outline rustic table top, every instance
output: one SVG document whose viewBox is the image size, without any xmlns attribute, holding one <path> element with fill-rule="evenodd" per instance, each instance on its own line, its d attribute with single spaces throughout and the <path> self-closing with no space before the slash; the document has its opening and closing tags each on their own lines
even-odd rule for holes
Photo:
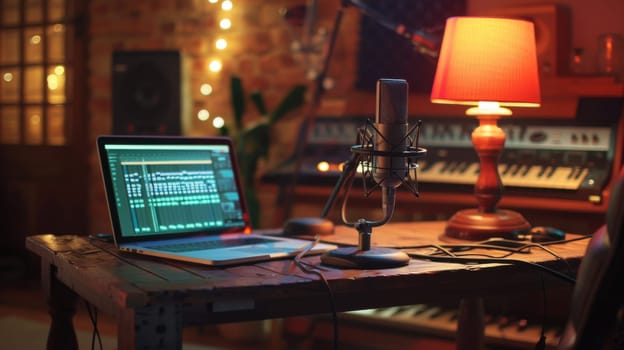
<svg viewBox="0 0 624 350">
<path fill-rule="evenodd" d="M 52 266 L 56 278 L 99 309 L 115 313 L 125 309 L 135 309 L 150 305 L 182 305 L 185 313 L 184 323 L 228 322 L 324 313 L 331 311 L 327 288 L 317 275 L 304 272 L 290 259 L 220 267 L 213 267 L 135 255 L 118 251 L 113 244 L 82 236 L 45 234 L 27 237 L 26 244 L 28 249 L 42 258 L 42 264 Z M 328 281 L 337 311 L 342 311 L 429 302 L 442 298 L 480 296 L 491 293 L 538 290 L 541 286 L 538 269 L 526 264 L 492 262 L 477 264 L 465 264 L 412 259 L 407 267 L 373 270 L 339 269 L 321 265 L 319 256 L 308 256 L 303 259 L 316 267 Z M 372 245 L 399 247 L 415 252 L 430 253 L 431 249 L 413 247 L 434 244 L 450 244 L 440 239 L 445 222 L 390 223 L 373 230 Z M 511 258 L 543 265 L 564 273 L 569 269 L 575 270 L 585 251 L 588 239 L 548 246 L 554 254 L 532 247 L 529 253 L 514 254 Z M 339 225 L 333 235 L 322 236 L 324 242 L 355 245 L 358 239 L 356 230 Z"/>
</svg>

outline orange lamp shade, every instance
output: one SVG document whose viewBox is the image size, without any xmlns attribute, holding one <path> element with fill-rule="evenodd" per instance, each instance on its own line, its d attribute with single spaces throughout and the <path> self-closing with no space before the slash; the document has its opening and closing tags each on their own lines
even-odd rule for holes
<svg viewBox="0 0 624 350">
<path fill-rule="evenodd" d="M 431 95 L 431 102 L 438 103 L 476 105 L 480 102 L 497 102 L 503 106 L 540 107 L 540 91 L 534 29 L 533 22 L 518 19 L 487 17 L 452 17 L 447 20 Z"/>
</svg>

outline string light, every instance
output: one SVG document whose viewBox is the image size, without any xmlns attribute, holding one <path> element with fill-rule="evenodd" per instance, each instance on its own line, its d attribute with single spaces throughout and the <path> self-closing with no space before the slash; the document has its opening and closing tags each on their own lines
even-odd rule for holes
<svg viewBox="0 0 624 350">
<path fill-rule="evenodd" d="M 213 119 L 213 123 L 212 123 L 215 128 L 221 128 L 225 125 L 225 121 L 224 120 L 221 116 L 218 116 Z"/>
<path fill-rule="evenodd" d="M 221 29 L 225 30 L 230 29 L 232 24 L 230 19 L 228 18 L 223 18 L 219 23 Z"/>
<path fill-rule="evenodd" d="M 225 11 L 229 11 L 232 10 L 233 6 L 232 2 L 228 0 L 224 0 L 221 4 L 221 9 Z"/>
<path fill-rule="evenodd" d="M 221 61 L 217 59 L 213 59 L 209 64 L 209 70 L 216 73 L 217 72 L 221 71 L 222 67 L 222 65 Z"/>
<path fill-rule="evenodd" d="M 221 38 L 220 38 L 215 42 L 215 46 L 218 50 L 222 50 L 226 48 L 227 46 L 227 41 L 225 39 Z"/>
<path fill-rule="evenodd" d="M 209 61 L 207 67 L 210 72 L 217 73 L 222 71 L 223 65 L 221 57 L 215 57 Z M 233 8 L 233 4 L 231 0 L 206 0 L 211 4 L 216 4 L 220 3 L 220 9 L 223 13 L 231 11 Z M 214 43 L 215 50 L 222 51 L 228 47 L 228 41 L 222 37 L 217 37 Z M 232 28 L 232 23 L 231 19 L 224 16 L 220 16 L 219 26 L 221 30 L 228 30 Z M 208 96 L 212 94 L 214 90 L 212 85 L 207 83 L 202 83 L 199 89 L 201 95 Z M 202 121 L 206 121 L 211 118 L 207 109 L 200 109 L 197 114 L 197 118 Z M 220 116 L 212 118 L 212 125 L 216 128 L 222 128 L 225 124 L 225 120 Z"/>
<path fill-rule="evenodd" d="M 210 85 L 211 84 L 205 83 L 200 86 L 200 93 L 205 96 L 208 96 L 212 94 L 213 90 L 212 86 Z"/>
<path fill-rule="evenodd" d="M 210 115 L 209 111 L 205 109 L 202 109 L 198 112 L 197 117 L 198 119 L 202 121 L 205 121 L 209 119 Z"/>
</svg>

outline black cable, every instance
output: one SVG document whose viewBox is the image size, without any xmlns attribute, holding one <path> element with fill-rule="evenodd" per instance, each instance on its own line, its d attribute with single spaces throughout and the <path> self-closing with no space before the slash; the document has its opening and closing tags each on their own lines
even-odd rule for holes
<svg viewBox="0 0 624 350">
<path fill-rule="evenodd" d="M 543 270 L 570 283 L 575 284 L 576 280 L 557 271 L 538 264 L 516 259 L 502 258 L 467 258 L 455 256 L 437 256 L 409 253 L 407 254 L 411 257 L 419 257 L 433 261 L 461 263 L 493 263 L 500 263 L 525 264 L 540 269 L 539 274 L 541 283 L 541 287 L 543 299 L 542 303 L 543 311 L 543 317 L 540 337 L 535 346 L 535 350 L 544 350 L 546 346 L 545 328 L 547 311 L 547 300 L 546 289 L 543 274 Z M 514 254 L 511 251 L 509 255 Z M 541 246 L 537 243 L 536 246 Z"/>
<path fill-rule="evenodd" d="M 93 330 L 91 340 L 91 349 L 94 350 L 95 348 L 95 340 L 97 339 L 99 345 L 99 349 L 102 350 L 103 346 L 97 323 L 98 323 L 97 318 L 97 310 L 96 308 L 92 308 L 90 304 L 85 300 L 85 306 L 92 324 L 93 328 Z"/>
<path fill-rule="evenodd" d="M 338 350 L 338 338 L 339 340 L 338 331 L 338 314 L 336 311 L 336 306 L 333 294 L 329 283 L 323 274 L 316 270 L 312 269 L 308 269 L 308 267 L 313 267 L 306 263 L 301 263 L 303 264 L 298 266 L 307 273 L 310 273 L 319 276 L 324 285 L 327 290 L 327 294 L 329 298 L 329 305 L 331 309 L 332 321 L 334 333 L 333 340 L 333 349 Z M 307 267 L 302 267 L 305 265 Z"/>
<path fill-rule="evenodd" d="M 571 239 L 557 240 L 545 242 L 541 242 L 542 245 L 552 245 L 563 244 L 576 241 L 587 239 L 589 239 L 593 236 L 591 235 L 581 235 L 580 237 L 572 238 Z"/>
<path fill-rule="evenodd" d="M 522 253 L 529 248 L 534 247 L 541 249 L 565 264 L 569 274 L 574 276 L 574 272 L 567 260 L 545 246 L 567 243 L 591 238 L 590 234 L 579 237 L 565 240 L 538 243 L 530 242 L 524 243 L 520 241 L 511 240 L 483 241 L 477 243 L 441 245 L 433 244 L 410 246 L 406 246 L 394 247 L 398 249 L 412 249 L 435 248 L 444 253 L 448 256 L 461 257 L 478 255 L 483 256 L 489 259 L 504 259 L 516 253 Z M 471 253 L 457 254 L 451 253 L 451 251 L 467 251 L 473 249 L 487 249 L 505 251 L 509 253 L 498 256 L 483 254 L 469 254 Z M 510 247 L 502 245 L 495 245 L 496 242 L 500 243 L 519 244 L 517 247 Z"/>
<path fill-rule="evenodd" d="M 511 248 L 503 247 L 502 249 L 498 246 L 484 244 L 468 245 L 461 245 L 461 247 L 479 248 L 486 249 L 491 249 L 504 250 L 509 252 L 498 257 L 494 256 L 490 256 L 488 257 L 501 258 L 505 258 L 512 255 L 517 253 L 530 252 L 529 248 L 534 247 L 538 248 L 546 252 L 556 258 L 557 261 L 563 262 L 567 269 L 569 274 L 573 276 L 574 272 L 566 259 L 565 259 L 555 252 L 551 250 L 544 245 L 539 243 L 527 243 L 516 248 Z M 457 256 L 470 256 L 470 253 L 466 253 L 464 254 L 457 254 Z M 483 254 L 481 255 L 488 256 Z"/>
<path fill-rule="evenodd" d="M 317 266 L 308 263 L 302 260 L 302 259 L 320 240 L 320 236 L 317 235 L 314 241 L 312 241 L 305 247 L 294 257 L 293 261 L 305 273 L 317 275 L 323 283 L 327 291 L 333 323 L 333 349 L 338 350 L 339 333 L 338 320 L 334 296 L 328 281 L 323 274 L 319 271 Z"/>
<path fill-rule="evenodd" d="M 545 271 L 571 284 L 575 284 L 575 279 L 559 272 L 539 264 L 517 259 L 501 258 L 470 258 L 442 256 L 438 256 L 406 252 L 410 257 L 428 260 L 436 262 L 458 263 L 463 264 L 471 264 L 478 263 L 482 264 L 489 263 L 512 264 L 525 265 Z"/>
</svg>

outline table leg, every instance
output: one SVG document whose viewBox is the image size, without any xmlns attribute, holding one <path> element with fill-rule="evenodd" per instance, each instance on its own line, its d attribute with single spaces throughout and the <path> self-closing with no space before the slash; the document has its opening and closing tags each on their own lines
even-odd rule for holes
<svg viewBox="0 0 624 350">
<path fill-rule="evenodd" d="M 118 317 L 118 350 L 151 349 L 163 349 L 182 350 L 182 309 L 180 305 L 149 305 L 135 309 L 125 309 L 121 311 Z"/>
<path fill-rule="evenodd" d="M 484 348 L 484 320 L 483 299 L 479 297 L 472 297 L 468 298 L 463 298 L 460 302 L 457 326 L 457 350 L 480 350 Z"/>
<path fill-rule="evenodd" d="M 47 296 L 49 309 L 49 313 L 51 317 L 51 323 L 46 346 L 48 350 L 64 349 L 67 350 L 78 350 L 78 345 L 75 330 L 73 324 L 73 318 L 76 312 L 77 296 L 72 290 L 56 279 L 55 275 L 50 264 L 46 268 L 41 270 L 42 275 L 44 290 Z"/>
</svg>

